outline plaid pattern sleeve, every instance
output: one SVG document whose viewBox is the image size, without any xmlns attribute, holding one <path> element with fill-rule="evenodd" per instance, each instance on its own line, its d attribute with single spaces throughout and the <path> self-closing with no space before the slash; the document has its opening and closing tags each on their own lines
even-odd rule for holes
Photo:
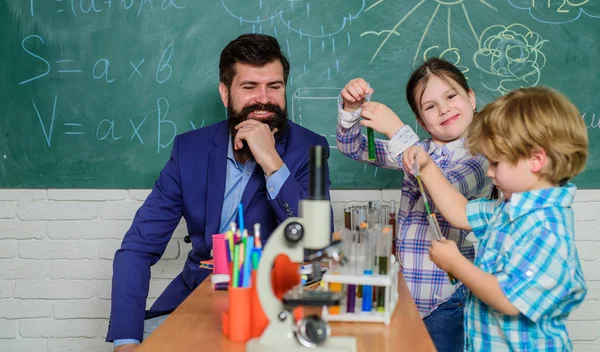
<svg viewBox="0 0 600 352">
<path fill-rule="evenodd" d="M 482 199 L 476 199 L 468 202 L 466 210 L 467 216 L 468 221 L 474 234 L 478 238 L 483 237 L 486 231 L 491 218 L 497 205 L 498 201 L 494 200 Z"/>
<path fill-rule="evenodd" d="M 460 162 L 455 163 L 456 166 L 450 169 L 440 166 L 440 170 L 449 170 L 444 173 L 446 177 L 455 188 L 468 199 L 485 198 L 489 196 L 492 184 L 492 180 L 486 176 L 489 164 L 487 160 L 484 156 L 480 155 L 474 156 L 468 155 L 461 158 Z"/>
<path fill-rule="evenodd" d="M 403 169 L 400 157 L 391 157 L 388 148 L 388 141 L 376 138 L 375 142 L 376 160 L 368 160 L 367 137 L 362 132 L 362 127 L 359 122 L 361 110 L 357 110 L 351 113 L 343 110 L 340 105 L 338 109 L 338 121 L 336 135 L 337 148 L 343 154 L 351 158 L 373 166 L 399 170 Z M 405 143 L 405 149 L 419 141 L 418 137 L 410 127 L 406 128 L 401 128 L 392 138 L 390 142 L 401 141 Z M 350 121 L 356 121 L 352 125 Z"/>
</svg>

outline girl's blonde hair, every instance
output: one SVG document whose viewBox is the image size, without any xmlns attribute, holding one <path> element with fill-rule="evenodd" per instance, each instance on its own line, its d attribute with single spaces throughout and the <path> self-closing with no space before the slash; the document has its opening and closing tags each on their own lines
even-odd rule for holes
<svg viewBox="0 0 600 352">
<path fill-rule="evenodd" d="M 519 160 L 530 157 L 536 148 L 541 148 L 547 153 L 549 163 L 540 171 L 540 175 L 550 182 L 562 185 L 584 169 L 588 154 L 588 138 L 585 124 L 579 111 L 566 97 L 554 90 L 544 87 L 533 87 L 514 90 L 489 104 L 476 116 L 467 131 L 467 146 L 472 154 L 483 154 L 491 161 L 505 160 L 515 165 Z"/>
</svg>

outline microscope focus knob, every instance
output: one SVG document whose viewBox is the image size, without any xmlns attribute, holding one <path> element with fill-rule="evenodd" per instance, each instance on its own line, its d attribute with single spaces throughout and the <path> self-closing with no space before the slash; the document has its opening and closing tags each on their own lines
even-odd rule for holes
<svg viewBox="0 0 600 352">
<path fill-rule="evenodd" d="M 297 340 L 304 346 L 310 348 L 315 348 L 324 343 L 331 333 L 330 328 L 327 324 L 321 317 L 314 315 L 303 318 L 297 322 L 295 334 Z"/>
<path fill-rule="evenodd" d="M 284 230 L 284 235 L 287 240 L 293 243 L 297 243 L 298 242 L 302 239 L 303 235 L 303 228 L 301 224 L 297 222 L 292 222 L 287 225 L 286 226 Z"/>
</svg>

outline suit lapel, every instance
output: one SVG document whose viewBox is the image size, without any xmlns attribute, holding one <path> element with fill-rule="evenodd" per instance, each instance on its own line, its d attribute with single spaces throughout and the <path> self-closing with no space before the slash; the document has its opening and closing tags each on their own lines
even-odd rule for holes
<svg viewBox="0 0 600 352">
<path fill-rule="evenodd" d="M 208 174 L 206 187 L 205 212 L 206 216 L 205 229 L 205 234 L 210 239 L 206 242 L 212 243 L 212 234 L 218 233 L 220 225 L 226 181 L 227 157 L 229 132 L 227 123 L 224 123 L 216 134 L 209 152 L 207 170 Z"/>
</svg>

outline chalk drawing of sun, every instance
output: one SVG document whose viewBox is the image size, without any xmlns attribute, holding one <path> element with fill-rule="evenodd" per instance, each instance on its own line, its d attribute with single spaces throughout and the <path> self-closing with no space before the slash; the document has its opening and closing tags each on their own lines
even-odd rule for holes
<svg viewBox="0 0 600 352">
<path fill-rule="evenodd" d="M 464 0 L 421 0 L 407 12 L 391 29 L 382 30 L 378 32 L 370 31 L 363 32 L 361 36 L 373 35 L 378 36 L 386 35 L 371 58 L 371 63 L 375 60 L 381 50 L 388 42 L 392 36 L 400 36 L 399 30 L 404 22 L 420 7 L 427 2 L 437 3 L 423 30 L 413 59 L 412 66 L 416 65 L 419 54 L 425 60 L 431 56 L 441 57 L 453 63 L 464 73 L 468 72 L 469 68 L 461 63 L 460 49 L 452 45 L 452 36 L 453 18 L 464 19 L 478 48 L 473 57 L 473 64 L 478 70 L 486 88 L 490 90 L 503 94 L 517 87 L 534 86 L 538 84 L 546 59 L 542 49 L 546 40 L 522 24 L 514 23 L 507 26 L 492 24 L 478 35 L 471 21 L 468 9 Z M 427 48 L 422 48 L 424 40 L 428 36 L 430 27 L 435 19 L 447 21 L 447 42 L 442 45 L 434 45 Z M 387 0 L 379 0 L 365 9 L 366 13 Z M 499 11 L 484 0 L 477 1 L 494 11 Z"/>
</svg>

